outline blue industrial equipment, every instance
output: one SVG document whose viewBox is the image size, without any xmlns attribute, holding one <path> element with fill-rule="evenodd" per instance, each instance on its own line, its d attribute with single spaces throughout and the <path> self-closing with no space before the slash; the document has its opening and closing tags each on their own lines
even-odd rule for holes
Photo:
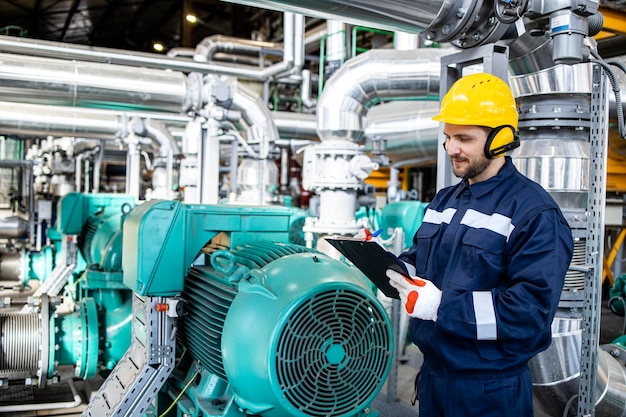
<svg viewBox="0 0 626 417">
<path fill-rule="evenodd" d="M 281 207 L 252 207 L 185 205 L 177 202 L 152 202 L 144 203 L 132 211 L 125 221 L 123 243 L 124 284 L 134 289 L 132 345 L 84 411 L 84 416 L 120 415 L 132 416 L 145 414 L 159 391 L 170 394 L 160 396 L 156 401 L 158 414 L 200 416 L 246 416 L 251 414 L 269 417 L 376 416 L 368 407 L 384 383 L 391 367 L 393 340 L 389 319 L 366 278 L 356 269 L 316 251 L 289 242 L 292 211 Z"/>
</svg>

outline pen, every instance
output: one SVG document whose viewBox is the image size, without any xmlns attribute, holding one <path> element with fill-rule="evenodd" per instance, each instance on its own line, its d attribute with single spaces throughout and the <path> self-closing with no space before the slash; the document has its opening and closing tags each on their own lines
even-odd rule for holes
<svg viewBox="0 0 626 417">
<path fill-rule="evenodd" d="M 365 236 L 364 241 L 370 241 L 374 238 L 378 237 L 381 234 L 382 230 L 383 229 L 379 229 L 377 230 L 373 233 L 368 230 L 370 229 L 365 228 L 364 231 Z"/>
</svg>

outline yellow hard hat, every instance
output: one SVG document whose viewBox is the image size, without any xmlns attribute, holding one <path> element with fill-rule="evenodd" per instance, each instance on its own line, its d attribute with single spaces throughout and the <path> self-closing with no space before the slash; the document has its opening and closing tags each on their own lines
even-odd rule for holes
<svg viewBox="0 0 626 417">
<path fill-rule="evenodd" d="M 493 129 L 488 138 L 485 150 L 485 155 L 490 158 L 501 156 L 507 151 L 519 147 L 519 139 L 515 132 L 518 126 L 518 113 L 514 97 L 508 85 L 499 77 L 486 73 L 475 73 L 461 78 L 455 82 L 443 98 L 440 112 L 431 119 L 457 125 L 472 125 L 489 127 Z"/>
<path fill-rule="evenodd" d="M 518 123 L 518 114 L 514 98 L 510 89 L 504 81 L 496 76 L 486 73 L 476 73 L 462 77 L 456 81 L 445 95 L 442 101 L 440 113 L 434 116 L 433 120 L 459 125 L 476 125 L 494 128 L 504 125 L 509 125 L 517 129 Z"/>
</svg>

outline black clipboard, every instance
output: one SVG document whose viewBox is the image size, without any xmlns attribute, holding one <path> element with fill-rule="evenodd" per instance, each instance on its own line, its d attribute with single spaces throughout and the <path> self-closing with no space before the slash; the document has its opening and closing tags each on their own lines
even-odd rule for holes
<svg viewBox="0 0 626 417">
<path fill-rule="evenodd" d="M 361 239 L 344 237 L 327 237 L 326 240 L 343 255 L 349 260 L 380 290 L 387 296 L 391 298 L 400 299 L 399 294 L 397 290 L 389 284 L 389 279 L 386 275 L 386 270 L 391 269 L 406 276 L 410 275 L 403 262 L 399 260 L 396 256 L 386 250 L 378 243 L 374 241 L 365 241 Z"/>
</svg>

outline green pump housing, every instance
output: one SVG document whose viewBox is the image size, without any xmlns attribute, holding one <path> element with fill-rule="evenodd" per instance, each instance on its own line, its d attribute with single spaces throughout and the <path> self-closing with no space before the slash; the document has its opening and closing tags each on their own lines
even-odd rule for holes
<svg viewBox="0 0 626 417">
<path fill-rule="evenodd" d="M 405 249 L 411 247 L 414 235 L 421 224 L 423 220 L 425 209 L 428 203 L 416 201 L 401 201 L 388 204 L 382 209 L 380 226 L 383 230 L 382 234 L 383 238 L 388 238 L 394 229 L 398 227 L 404 229 L 404 240 L 403 245 Z"/>
<path fill-rule="evenodd" d="M 76 377 L 84 379 L 92 378 L 100 369 L 111 370 L 123 355 L 129 346 L 131 338 L 132 304 L 132 291 L 123 284 L 122 261 L 122 236 L 124 219 L 135 205 L 135 198 L 129 195 L 119 194 L 91 194 L 69 193 L 59 201 L 57 229 L 64 234 L 77 234 L 77 246 L 86 266 L 76 281 L 77 313 L 58 317 L 58 325 L 52 327 L 56 333 L 49 339 L 56 343 L 57 361 L 61 364 L 76 364 Z"/>
<path fill-rule="evenodd" d="M 176 415 L 201 416 L 239 416 L 257 415 L 268 417 L 377 416 L 369 407 L 386 380 L 392 363 L 393 337 L 389 319 L 364 275 L 355 268 L 316 251 L 290 242 L 289 237 L 292 210 L 280 207 L 251 207 L 188 205 L 177 202 L 145 202 L 132 211 L 125 222 L 123 237 L 124 255 L 122 259 L 125 284 L 143 296 L 179 296 L 184 300 L 185 314 L 178 319 L 177 346 L 180 367 L 166 382 L 175 387 L 161 392 L 179 392 L 187 382 L 192 383 L 177 403 Z"/>
</svg>

